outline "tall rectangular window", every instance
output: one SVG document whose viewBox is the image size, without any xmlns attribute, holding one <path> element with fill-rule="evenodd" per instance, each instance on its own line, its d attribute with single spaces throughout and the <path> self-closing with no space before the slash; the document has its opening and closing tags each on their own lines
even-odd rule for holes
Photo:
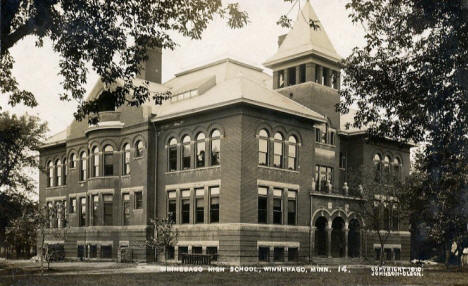
<svg viewBox="0 0 468 286">
<path fill-rule="evenodd" d="M 316 190 L 319 191 L 327 192 L 328 190 L 328 184 L 333 185 L 333 168 L 319 165 L 316 165 L 315 171 L 316 177 L 315 175 L 316 181 Z"/>
<path fill-rule="evenodd" d="M 109 194 L 105 194 L 107 195 L 103 195 L 103 205 L 104 211 L 103 209 L 104 215 L 104 225 L 109 226 L 113 225 L 113 195 Z"/>
<path fill-rule="evenodd" d="M 99 222 L 99 195 L 94 195 L 92 196 L 93 202 L 93 212 L 92 217 L 93 219 L 92 224 L 95 226 L 97 226 Z"/>
<path fill-rule="evenodd" d="M 190 141 L 189 143 L 184 143 L 183 146 L 183 152 L 182 165 L 182 169 L 189 169 L 191 166 L 191 145 Z"/>
<path fill-rule="evenodd" d="M 284 71 L 285 70 L 281 70 L 279 71 L 278 72 L 278 88 L 283 88 L 285 86 Z"/>
<path fill-rule="evenodd" d="M 316 134 L 316 140 L 314 141 L 318 142 L 321 142 L 321 130 L 319 128 L 315 128 Z"/>
<path fill-rule="evenodd" d="M 195 211 L 195 223 L 204 223 L 204 202 L 205 204 L 204 197 L 204 189 L 202 188 L 198 188 L 200 189 L 195 189 L 196 200 Z"/>
<path fill-rule="evenodd" d="M 219 201 L 219 187 L 210 187 L 210 223 L 215 223 L 219 222 L 219 208 L 220 210 Z"/>
<path fill-rule="evenodd" d="M 273 200 L 273 223 L 276 224 L 282 224 L 282 218 L 283 214 L 282 209 L 282 190 L 280 189 L 274 189 L 273 192 L 274 197 Z"/>
<path fill-rule="evenodd" d="M 321 68 L 323 68 L 319 65 L 315 65 L 315 81 L 316 83 L 320 83 L 321 77 Z M 323 84 L 323 81 L 322 82 Z"/>
<path fill-rule="evenodd" d="M 344 152 L 340 152 L 340 158 L 339 167 L 343 169 L 346 169 L 346 153 Z"/>
<path fill-rule="evenodd" d="M 268 247 L 259 247 L 258 250 L 258 260 L 261 262 L 269 262 L 270 250 L 270 248 Z"/>
<path fill-rule="evenodd" d="M 181 223 L 184 224 L 190 223 L 190 190 L 182 190 L 181 193 L 182 197 L 181 206 Z"/>
<path fill-rule="evenodd" d="M 267 205 L 268 207 L 268 188 L 266 187 L 258 187 L 258 223 L 262 223 L 266 224 L 267 222 L 268 210 Z"/>
<path fill-rule="evenodd" d="M 143 198 L 142 191 L 139 191 L 134 193 L 135 197 L 135 209 L 142 209 L 143 207 Z"/>
<path fill-rule="evenodd" d="M 86 209 L 87 211 L 86 202 L 86 197 L 82 197 L 81 199 L 80 197 L 80 213 L 79 222 L 79 226 L 86 226 Z"/>
<path fill-rule="evenodd" d="M 289 86 L 297 84 L 296 83 L 296 67 L 290 67 L 292 68 L 288 68 L 288 84 Z"/>
<path fill-rule="evenodd" d="M 289 143 L 288 148 L 288 169 L 292 170 L 296 170 L 297 162 L 296 163 L 297 151 L 297 145 L 295 144 Z"/>
<path fill-rule="evenodd" d="M 299 83 L 303 83 L 306 82 L 306 66 L 307 65 L 303 64 L 299 66 Z"/>
<path fill-rule="evenodd" d="M 112 246 L 110 245 L 101 245 L 101 258 L 112 258 Z"/>
<path fill-rule="evenodd" d="M 288 191 L 288 225 L 296 225 L 296 218 L 297 214 L 296 209 L 296 198 L 297 192 L 295 191 Z"/>
<path fill-rule="evenodd" d="M 176 196 L 176 191 L 169 191 L 168 194 L 168 217 L 170 220 L 171 218 L 174 223 L 177 221 L 176 218 L 177 217 L 176 212 L 176 207 L 177 203 L 176 200 L 177 194 Z"/>
<path fill-rule="evenodd" d="M 259 139 L 259 165 L 263 165 L 264 166 L 268 165 L 268 137 L 262 137 L 261 133 L 260 135 L 261 136 Z M 267 134 L 266 132 L 263 134 Z"/>
<path fill-rule="evenodd" d="M 104 156 L 104 176 L 112 176 L 114 175 L 113 168 L 113 153 L 105 153 Z"/>
<path fill-rule="evenodd" d="M 126 194 L 123 194 L 123 225 L 129 225 L 130 223 L 130 196 L 128 193 L 124 193 Z"/>
<path fill-rule="evenodd" d="M 284 248 L 282 247 L 275 247 L 274 250 L 274 257 L 273 257 L 275 262 L 280 262 L 284 261 Z"/>
<path fill-rule="evenodd" d="M 335 132 L 331 131 L 329 133 L 330 139 L 329 141 L 331 145 L 335 145 Z"/>
<path fill-rule="evenodd" d="M 177 169 L 177 145 L 171 145 L 169 148 L 169 171 L 176 171 Z"/>
<path fill-rule="evenodd" d="M 76 198 L 70 198 L 70 207 L 69 212 L 72 213 L 76 213 L 77 207 L 77 203 Z"/>
</svg>

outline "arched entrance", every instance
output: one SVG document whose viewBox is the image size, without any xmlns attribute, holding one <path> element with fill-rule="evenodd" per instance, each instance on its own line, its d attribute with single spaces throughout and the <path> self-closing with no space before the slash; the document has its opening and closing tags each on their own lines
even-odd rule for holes
<svg viewBox="0 0 468 286">
<path fill-rule="evenodd" d="M 345 255 L 345 244 L 344 221 L 341 217 L 337 217 L 333 220 L 332 224 L 331 243 L 331 253 L 332 257 L 344 257 Z"/>
<path fill-rule="evenodd" d="M 324 217 L 320 217 L 316 220 L 315 225 L 316 228 L 315 233 L 315 255 L 320 256 L 327 256 L 327 233 L 326 229 L 328 222 L 326 218 Z"/>
<path fill-rule="evenodd" d="M 351 258 L 359 257 L 360 255 L 360 224 L 358 220 L 356 219 L 351 219 L 349 223 L 348 244 L 348 256 Z"/>
</svg>

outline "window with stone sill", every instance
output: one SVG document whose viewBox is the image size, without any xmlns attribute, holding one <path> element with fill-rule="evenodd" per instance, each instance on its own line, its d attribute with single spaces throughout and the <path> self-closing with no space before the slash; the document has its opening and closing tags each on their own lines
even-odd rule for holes
<svg viewBox="0 0 468 286">
<path fill-rule="evenodd" d="M 139 140 L 135 143 L 135 158 L 143 157 L 144 153 L 145 146 L 144 145 L 143 141 Z"/>
<path fill-rule="evenodd" d="M 284 138 L 282 134 L 278 132 L 274 135 L 274 142 L 273 151 L 274 153 L 273 166 L 277 168 L 283 168 L 283 143 L 284 145 L 283 138 Z"/>
<path fill-rule="evenodd" d="M 139 191 L 134 193 L 135 203 L 135 207 L 133 208 L 138 209 L 142 209 L 143 207 L 143 195 L 142 191 Z"/>
<path fill-rule="evenodd" d="M 220 141 L 221 136 L 221 132 L 217 129 L 216 129 L 211 132 L 211 166 L 215 166 L 220 165 L 220 159 L 221 139 Z"/>
<path fill-rule="evenodd" d="M 114 167 L 113 169 L 114 163 L 114 158 L 113 147 L 110 145 L 106 145 L 104 148 L 104 156 L 103 154 L 104 160 L 104 176 L 113 176 L 114 174 Z"/>
<path fill-rule="evenodd" d="M 258 134 L 259 138 L 259 148 L 258 152 L 259 154 L 258 161 L 259 165 L 266 166 L 268 166 L 269 148 L 268 149 L 269 141 L 269 134 L 265 129 L 261 129 Z"/>
<path fill-rule="evenodd" d="M 205 154 L 206 148 L 205 135 L 203 132 L 201 132 L 197 134 L 196 139 L 196 167 L 198 168 L 205 167 Z"/>
<path fill-rule="evenodd" d="M 191 140 L 190 136 L 186 135 L 182 138 L 182 168 L 183 170 L 192 168 L 191 167 L 191 156 L 192 158 L 191 149 Z"/>
<path fill-rule="evenodd" d="M 177 146 L 178 144 L 177 139 L 173 138 L 172 137 L 169 141 L 168 156 L 169 160 L 168 164 L 169 164 L 168 168 L 170 172 L 178 170 L 177 169 Z"/>
<path fill-rule="evenodd" d="M 124 152 L 123 157 L 123 175 L 129 175 L 130 173 L 130 163 L 131 149 L 129 144 L 125 144 L 123 147 Z"/>
</svg>

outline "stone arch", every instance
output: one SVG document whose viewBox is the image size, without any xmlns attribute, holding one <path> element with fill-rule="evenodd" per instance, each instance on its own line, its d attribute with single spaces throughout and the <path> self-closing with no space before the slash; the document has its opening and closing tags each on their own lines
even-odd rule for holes
<svg viewBox="0 0 468 286">
<path fill-rule="evenodd" d="M 206 133 L 207 137 L 211 136 L 212 132 L 216 129 L 219 130 L 221 138 L 225 136 L 225 131 L 222 125 L 218 123 L 211 123 L 206 130 Z"/>
<path fill-rule="evenodd" d="M 258 124 L 254 135 L 258 137 L 260 130 L 265 129 L 268 133 L 270 138 L 273 135 L 271 135 L 273 131 L 272 131 L 273 129 L 271 125 L 265 122 L 260 122 L 262 123 Z"/>
<path fill-rule="evenodd" d="M 346 217 L 345 217 L 335 216 L 332 221 L 331 240 L 331 253 L 332 257 L 344 257 L 345 255 L 346 244 L 345 237 L 345 221 Z"/>
<path fill-rule="evenodd" d="M 353 258 L 360 257 L 361 245 L 361 225 L 358 219 L 356 218 L 351 218 L 349 222 L 348 229 L 348 242 L 347 240 L 348 246 L 348 257 Z"/>
<path fill-rule="evenodd" d="M 331 220 L 335 219 L 337 217 L 341 217 L 346 223 L 348 220 L 348 216 L 345 211 L 341 208 L 336 208 L 338 209 L 333 210 L 331 214 L 330 213 Z"/>
<path fill-rule="evenodd" d="M 312 225 L 315 225 L 317 219 L 322 216 L 326 218 L 328 220 L 330 220 L 331 216 L 330 212 L 326 209 L 322 208 L 317 210 L 312 214 Z"/>
<path fill-rule="evenodd" d="M 328 221 L 326 217 L 319 214 L 314 223 L 315 229 L 315 233 L 314 235 L 315 239 L 314 243 L 315 249 L 315 255 L 318 256 L 327 256 L 329 244 L 328 246 L 328 231 L 327 233 L 328 225 Z"/>
</svg>

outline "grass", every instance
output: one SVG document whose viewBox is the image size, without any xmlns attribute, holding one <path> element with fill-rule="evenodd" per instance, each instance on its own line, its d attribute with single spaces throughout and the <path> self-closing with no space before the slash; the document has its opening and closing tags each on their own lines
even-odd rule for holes
<svg viewBox="0 0 468 286">
<path fill-rule="evenodd" d="M 49 275 L 42 276 L 24 272 L 19 276 L 4 275 L 0 274 L 0 285 L 10 286 L 35 285 L 61 286 L 84 285 L 118 285 L 129 286 L 136 285 L 140 286 L 145 285 L 240 285 L 244 286 L 255 285 L 288 285 L 311 285 L 315 286 L 328 285 L 383 285 L 387 286 L 396 285 L 448 285 L 459 286 L 468 285 L 468 272 L 459 272 L 455 270 L 436 269 L 423 271 L 424 277 L 373 277 L 369 268 L 352 268 L 350 273 L 338 273 L 336 268 L 327 273 L 232 273 L 228 271 L 223 273 L 211 273 L 207 272 L 197 273 L 123 273 L 117 268 L 113 274 L 88 274 L 87 268 L 83 267 L 74 275 L 57 275 L 62 269 L 57 269 Z"/>
</svg>

